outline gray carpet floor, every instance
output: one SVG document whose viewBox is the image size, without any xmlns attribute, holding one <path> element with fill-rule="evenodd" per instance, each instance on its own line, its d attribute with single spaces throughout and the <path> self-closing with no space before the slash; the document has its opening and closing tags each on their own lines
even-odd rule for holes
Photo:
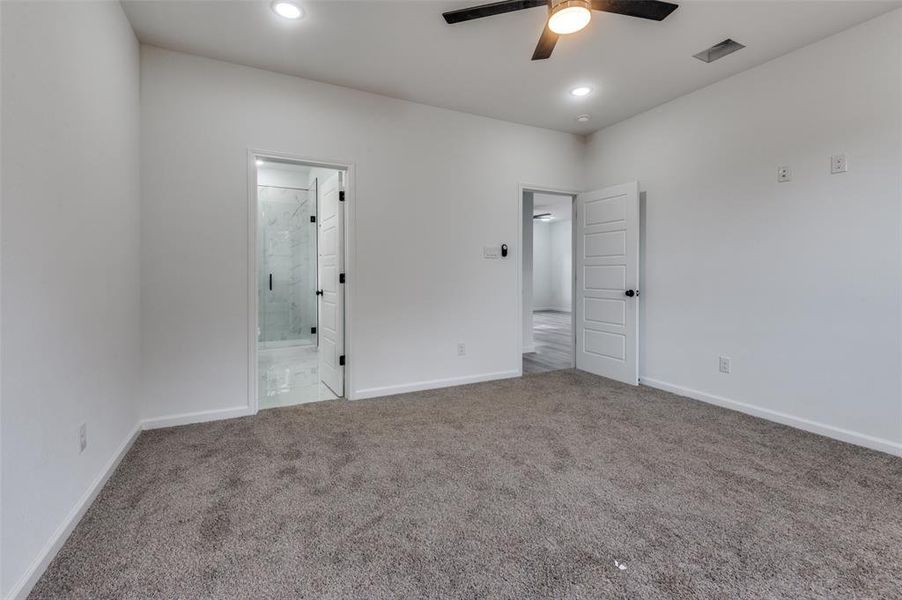
<svg viewBox="0 0 902 600">
<path fill-rule="evenodd" d="M 264 411 L 256 417 L 143 432 L 29 597 L 34 598 L 120 599 L 289 598 L 731 598 L 902 598 L 902 460 L 643 387 L 632 388 L 569 369 L 515 379 L 351 403 L 335 401 Z"/>
</svg>

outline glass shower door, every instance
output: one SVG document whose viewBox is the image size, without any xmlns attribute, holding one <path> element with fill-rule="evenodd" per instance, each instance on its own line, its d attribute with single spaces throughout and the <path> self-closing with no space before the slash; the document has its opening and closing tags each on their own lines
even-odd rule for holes
<svg viewBox="0 0 902 600">
<path fill-rule="evenodd" d="M 311 217 L 315 216 L 315 201 L 307 190 L 260 185 L 258 190 L 258 343 L 264 348 L 272 348 L 315 344 L 316 310 L 316 226 Z"/>
</svg>

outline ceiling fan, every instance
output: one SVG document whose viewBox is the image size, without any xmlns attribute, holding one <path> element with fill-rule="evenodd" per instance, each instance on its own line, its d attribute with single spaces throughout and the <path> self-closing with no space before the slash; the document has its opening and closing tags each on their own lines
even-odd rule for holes
<svg viewBox="0 0 902 600">
<path fill-rule="evenodd" d="M 591 19 L 591 10 L 615 13 L 640 18 L 661 21 L 671 14 L 679 5 L 659 0 L 504 0 L 497 2 L 446 12 L 442 15 L 447 23 L 451 24 L 541 6 L 547 6 L 549 15 L 531 60 L 542 60 L 550 57 L 560 35 L 574 33 L 584 28 Z"/>
</svg>

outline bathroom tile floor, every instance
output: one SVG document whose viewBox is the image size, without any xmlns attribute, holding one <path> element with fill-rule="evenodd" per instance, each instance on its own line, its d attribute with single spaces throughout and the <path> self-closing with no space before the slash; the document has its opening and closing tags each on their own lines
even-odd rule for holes
<svg viewBox="0 0 902 600">
<path fill-rule="evenodd" d="M 260 409 L 279 407 L 333 399 L 338 398 L 320 380 L 318 369 L 318 354 L 316 345 L 306 345 L 267 349 L 258 349 L 258 393 Z"/>
</svg>

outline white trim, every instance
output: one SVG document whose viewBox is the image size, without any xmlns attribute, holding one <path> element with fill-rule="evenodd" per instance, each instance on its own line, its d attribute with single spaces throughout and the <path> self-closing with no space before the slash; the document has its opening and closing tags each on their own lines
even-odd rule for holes
<svg viewBox="0 0 902 600">
<path fill-rule="evenodd" d="M 215 421 L 240 417 L 252 415 L 256 412 L 246 406 L 237 406 L 232 408 L 203 411 L 158 417 L 143 420 L 140 424 L 141 429 L 148 430 L 177 426 Z"/>
<path fill-rule="evenodd" d="M 765 408 L 661 381 L 652 378 L 640 377 L 640 383 L 644 385 L 717 406 L 733 410 L 806 431 L 848 443 L 902 457 L 902 443 L 875 437 L 817 422 Z"/>
<path fill-rule="evenodd" d="M 530 344 L 532 345 L 526 345 L 523 349 L 522 351 L 525 355 L 525 353 L 532 353 L 536 351 L 536 348 L 534 344 Z M 522 366 L 521 364 L 521 368 L 522 370 Z M 522 328 L 522 323 L 521 326 Z"/>
<path fill-rule="evenodd" d="M 521 370 L 506 371 L 489 373 L 417 382 L 408 384 L 369 388 L 355 391 L 354 399 L 365 399 L 412 392 L 442 388 L 475 383 L 518 377 L 522 375 Z"/>
<path fill-rule="evenodd" d="M 17 583 L 13 585 L 6 600 L 24 600 L 28 595 L 96 498 L 125 455 L 131 447 L 141 431 L 141 426 L 136 426 L 128 435 L 121 445 L 68 514 Z"/>
<path fill-rule="evenodd" d="M 248 148 L 247 173 L 247 273 L 247 304 L 248 308 L 247 323 L 247 337 L 246 341 L 248 362 L 247 369 L 247 409 L 254 415 L 259 409 L 259 404 L 257 396 L 257 384 L 258 380 L 257 367 L 257 350 L 256 346 L 258 319 L 256 269 L 257 257 L 257 241 L 256 237 L 257 223 L 257 170 L 256 165 L 257 153 Z"/>
<path fill-rule="evenodd" d="M 247 293 L 248 319 L 247 332 L 248 372 L 247 391 L 247 414 L 256 414 L 259 410 L 259 399 L 257 395 L 257 308 L 256 253 L 257 205 L 256 188 L 257 181 L 256 158 L 266 158 L 288 161 L 305 165 L 342 171 L 347 175 L 343 185 L 345 193 L 343 262 L 346 279 L 344 286 L 344 353 L 348 358 L 344 373 L 344 389 L 346 399 L 356 399 L 353 390 L 354 379 L 353 340 L 353 293 L 355 289 L 356 262 L 356 194 L 355 165 L 352 161 L 309 158 L 287 153 L 251 148 L 247 149 L 247 200 L 248 204 L 247 223 Z"/>
</svg>

